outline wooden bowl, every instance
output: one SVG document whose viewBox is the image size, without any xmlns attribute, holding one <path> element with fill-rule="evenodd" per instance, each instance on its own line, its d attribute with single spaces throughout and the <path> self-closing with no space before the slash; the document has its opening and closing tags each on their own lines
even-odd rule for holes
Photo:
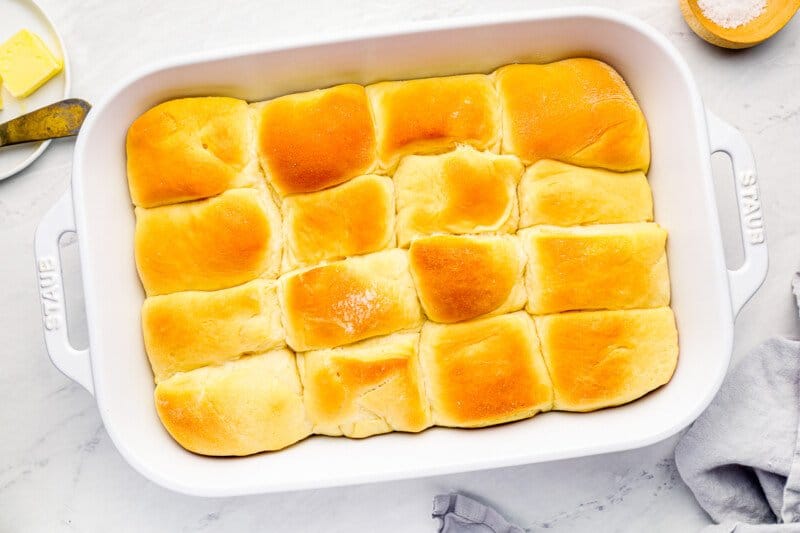
<svg viewBox="0 0 800 533">
<path fill-rule="evenodd" d="M 751 21 L 741 26 L 734 28 L 725 28 L 718 25 L 706 17 L 698 5 L 697 0 L 679 0 L 682 13 L 690 28 L 700 37 L 710 43 L 720 47 L 736 49 L 752 47 L 764 41 L 782 29 L 800 7 L 800 0 L 768 0 L 763 13 Z"/>
</svg>

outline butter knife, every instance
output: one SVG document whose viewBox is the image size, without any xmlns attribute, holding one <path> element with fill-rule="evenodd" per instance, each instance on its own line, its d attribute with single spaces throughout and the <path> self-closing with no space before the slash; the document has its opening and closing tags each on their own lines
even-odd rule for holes
<svg viewBox="0 0 800 533">
<path fill-rule="evenodd" d="M 0 147 L 35 141 L 39 141 L 77 135 L 83 122 L 91 107 L 89 103 L 80 99 L 66 99 L 17 117 L 7 122 L 0 124 Z"/>
</svg>

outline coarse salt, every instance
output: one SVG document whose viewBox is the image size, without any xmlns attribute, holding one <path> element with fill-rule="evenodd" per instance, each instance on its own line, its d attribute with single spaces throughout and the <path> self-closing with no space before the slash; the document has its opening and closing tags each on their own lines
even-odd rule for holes
<svg viewBox="0 0 800 533">
<path fill-rule="evenodd" d="M 698 0 L 698 4 L 704 16 L 716 24 L 724 28 L 731 29 L 741 26 L 753 20 L 762 14 L 765 9 L 767 4 L 767 0 Z"/>
</svg>

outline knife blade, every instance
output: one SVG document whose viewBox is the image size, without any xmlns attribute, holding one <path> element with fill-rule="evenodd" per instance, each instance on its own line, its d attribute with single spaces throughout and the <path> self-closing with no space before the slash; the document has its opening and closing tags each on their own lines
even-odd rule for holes
<svg viewBox="0 0 800 533">
<path fill-rule="evenodd" d="M 66 99 L 22 115 L 0 125 L 0 147 L 23 143 L 77 135 L 84 120 L 91 108 L 89 103 L 80 99 Z"/>
</svg>

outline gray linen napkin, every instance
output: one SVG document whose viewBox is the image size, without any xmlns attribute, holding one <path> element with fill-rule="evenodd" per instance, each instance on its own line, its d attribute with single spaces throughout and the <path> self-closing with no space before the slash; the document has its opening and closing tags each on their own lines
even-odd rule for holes
<svg viewBox="0 0 800 533">
<path fill-rule="evenodd" d="M 676 447 L 675 456 L 678 471 L 703 508 L 718 525 L 709 526 L 706 531 L 746 533 L 800 532 L 800 451 L 798 429 L 800 418 L 800 341 L 780 338 L 767 341 L 750 352 L 729 375 L 712 403 L 682 438 Z M 792 284 L 800 306 L 800 277 L 796 276 Z"/>
<path fill-rule="evenodd" d="M 506 521 L 502 516 L 493 509 L 470 498 L 459 494 L 447 494 L 434 497 L 432 517 L 441 518 L 440 533 L 524 533 L 523 529 Z"/>
</svg>

